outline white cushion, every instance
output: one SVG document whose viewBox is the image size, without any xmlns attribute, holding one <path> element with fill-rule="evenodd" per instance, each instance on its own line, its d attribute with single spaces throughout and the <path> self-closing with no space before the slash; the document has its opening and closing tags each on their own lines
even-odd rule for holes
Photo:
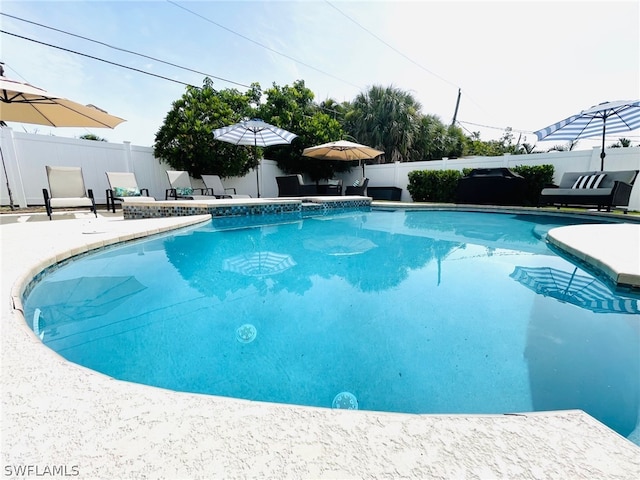
<svg viewBox="0 0 640 480">
<path fill-rule="evenodd" d="M 124 203 L 129 203 L 144 202 L 155 201 L 155 197 L 140 196 L 136 196 L 134 197 L 118 197 L 117 199 Z"/>
<path fill-rule="evenodd" d="M 50 188 L 50 196 L 53 198 L 57 197 L 66 198 L 71 198 L 86 197 L 86 192 L 81 167 L 70 167 L 46 166 L 48 181 Z"/>
<path fill-rule="evenodd" d="M 51 198 L 50 203 L 51 207 L 55 208 L 78 207 L 85 206 L 92 207 L 93 203 L 89 197 L 69 197 L 65 198 Z"/>
<path fill-rule="evenodd" d="M 607 174 L 601 173 L 600 174 L 584 175 L 579 176 L 571 188 L 574 189 L 587 189 L 598 188 L 600 184 L 606 175 Z"/>
</svg>

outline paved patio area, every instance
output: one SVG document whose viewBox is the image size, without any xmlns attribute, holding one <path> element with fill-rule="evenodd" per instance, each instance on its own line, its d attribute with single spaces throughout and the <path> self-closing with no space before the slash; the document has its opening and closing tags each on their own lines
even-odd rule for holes
<svg viewBox="0 0 640 480">
<path fill-rule="evenodd" d="M 634 479 L 640 477 L 640 448 L 583 412 L 571 411 L 509 415 L 416 415 L 309 408 L 182 393 L 119 381 L 68 362 L 44 346 L 27 326 L 21 314 L 20 294 L 25 284 L 42 269 L 71 255 L 107 244 L 207 221 L 208 216 L 123 220 L 121 215 L 76 214 L 51 221 L 17 221 L 0 226 L 2 253 L 2 321 L 0 329 L 1 353 L 3 475 L 7 478 L 40 478 L 53 468 L 79 479 L 145 478 L 151 479 L 234 478 L 378 478 Z M 640 275 L 640 261 L 630 267 L 627 259 L 638 258 L 637 230 L 594 227 L 587 234 L 594 241 L 585 247 L 569 234 L 559 231 L 556 238 L 626 274 Z M 610 259 L 604 246 L 605 235 L 627 239 L 618 246 L 620 263 Z"/>
</svg>

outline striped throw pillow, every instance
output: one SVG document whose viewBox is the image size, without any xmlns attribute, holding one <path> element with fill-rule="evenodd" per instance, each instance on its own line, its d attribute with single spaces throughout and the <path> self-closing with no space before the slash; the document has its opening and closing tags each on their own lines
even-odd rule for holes
<svg viewBox="0 0 640 480">
<path fill-rule="evenodd" d="M 598 188 L 604 178 L 607 174 L 601 173 L 602 174 L 583 175 L 579 176 L 573 185 L 571 189 L 585 189 Z"/>
</svg>

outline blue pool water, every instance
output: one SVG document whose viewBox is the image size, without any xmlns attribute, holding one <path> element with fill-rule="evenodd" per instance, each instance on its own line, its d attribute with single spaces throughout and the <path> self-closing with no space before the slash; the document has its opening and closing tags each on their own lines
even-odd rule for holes
<svg viewBox="0 0 640 480">
<path fill-rule="evenodd" d="M 419 413 L 497 413 L 573 409 L 582 409 L 637 443 L 640 389 L 640 321 L 638 298 L 625 294 L 615 295 L 590 273 L 554 253 L 542 239 L 550 228 L 577 222 L 563 217 L 453 212 L 373 210 L 244 227 L 239 220 L 226 220 L 108 249 L 71 261 L 43 276 L 25 299 L 25 316 L 45 344 L 69 360 L 119 379 L 178 390 L 266 401 L 326 407 Z"/>
</svg>

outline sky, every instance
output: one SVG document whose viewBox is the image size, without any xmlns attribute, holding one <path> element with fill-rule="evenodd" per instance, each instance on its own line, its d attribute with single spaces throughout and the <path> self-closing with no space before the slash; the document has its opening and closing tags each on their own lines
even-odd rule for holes
<svg viewBox="0 0 640 480">
<path fill-rule="evenodd" d="M 28 83 L 83 104 L 93 104 L 127 121 L 112 129 L 75 129 L 8 123 L 16 131 L 68 137 L 92 133 L 113 142 L 130 141 L 133 145 L 153 146 L 156 134 L 175 101 L 185 93 L 185 84 L 201 86 L 205 75 L 213 79 L 215 89 L 235 88 L 243 92 L 255 81 L 265 90 L 276 84 L 282 87 L 303 79 L 317 102 L 330 98 L 339 102 L 350 101 L 373 85 L 392 86 L 411 93 L 422 106 L 422 113 L 436 115 L 446 124 L 452 123 L 459 89 L 461 93 L 457 119 L 466 133 L 479 132 L 482 140 L 500 139 L 507 127 L 513 128 L 514 140 L 534 144 L 543 151 L 559 142 L 538 142 L 533 132 L 604 101 L 640 99 L 640 1 L 589 1 L 397 1 L 275 1 L 158 0 L 136 1 L 2 1 L 0 56 L 7 77 Z M 607 145 L 622 136 L 640 144 L 640 131 L 607 137 Z M 593 148 L 599 141 L 582 140 L 577 149 Z"/>
</svg>

